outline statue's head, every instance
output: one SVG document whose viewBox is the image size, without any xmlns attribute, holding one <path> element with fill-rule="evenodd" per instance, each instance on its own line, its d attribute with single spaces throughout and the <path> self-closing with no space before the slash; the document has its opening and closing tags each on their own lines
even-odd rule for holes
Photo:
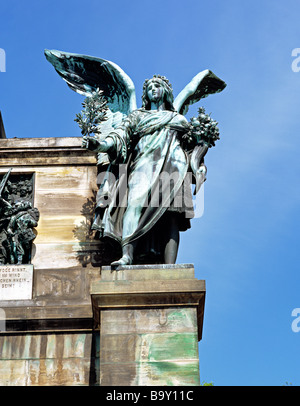
<svg viewBox="0 0 300 406">
<path fill-rule="evenodd" d="M 175 110 L 173 104 L 174 99 L 173 94 L 173 90 L 171 85 L 167 78 L 163 76 L 159 75 L 155 75 L 150 79 L 146 79 L 143 86 L 142 105 L 142 107 L 146 110 L 150 110 L 151 105 L 150 100 L 148 95 L 148 91 L 152 83 L 157 83 L 162 87 L 163 91 L 163 97 L 165 105 L 167 110 L 173 111 Z"/>
<path fill-rule="evenodd" d="M 16 194 L 17 192 L 17 185 L 8 181 L 7 184 L 10 194 Z"/>
</svg>

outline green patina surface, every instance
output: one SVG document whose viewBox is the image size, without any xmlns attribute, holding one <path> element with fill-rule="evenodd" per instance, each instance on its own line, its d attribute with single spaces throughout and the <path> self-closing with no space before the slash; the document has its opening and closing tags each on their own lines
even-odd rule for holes
<svg viewBox="0 0 300 406">
<path fill-rule="evenodd" d="M 140 384 L 155 385 L 199 385 L 199 364 L 198 357 L 197 338 L 196 334 L 188 333 L 174 333 L 172 334 L 166 333 L 164 334 L 145 335 L 141 338 L 142 342 L 140 365 L 136 370 L 139 376 Z M 147 358 L 144 357 L 147 353 Z"/>
<path fill-rule="evenodd" d="M 199 385 L 199 363 L 198 352 L 197 327 L 195 317 L 195 313 L 190 309 L 181 309 L 170 312 L 167 317 L 166 324 L 181 326 L 185 326 L 190 332 L 180 332 L 145 334 L 140 335 L 138 349 L 139 353 L 137 357 L 139 364 L 137 368 L 137 377 L 138 385 Z"/>
<path fill-rule="evenodd" d="M 179 310 L 175 310 L 169 313 L 168 316 L 168 322 L 170 325 L 177 326 L 184 326 L 190 330 L 192 328 L 196 333 L 197 331 L 197 324 L 196 313 L 191 309 L 181 309 Z"/>
<path fill-rule="evenodd" d="M 140 364 L 137 369 L 138 376 L 138 380 L 137 385 L 158 386 L 178 386 L 176 385 L 185 386 L 197 386 L 200 384 L 199 373 L 199 364 L 197 361 L 191 362 L 149 362 Z"/>
<path fill-rule="evenodd" d="M 198 360 L 197 341 L 197 336 L 194 334 L 177 333 L 169 334 L 171 333 L 162 334 L 148 335 L 142 339 L 149 341 L 149 361 L 176 360 Z"/>
</svg>

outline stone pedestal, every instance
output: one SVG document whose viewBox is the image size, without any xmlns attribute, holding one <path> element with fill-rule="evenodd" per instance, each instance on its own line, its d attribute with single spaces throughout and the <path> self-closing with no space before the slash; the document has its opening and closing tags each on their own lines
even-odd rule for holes
<svg viewBox="0 0 300 406">
<path fill-rule="evenodd" d="M 100 385 L 107 386 L 129 386 L 136 385 L 141 386 L 162 385 L 200 385 L 199 368 L 198 342 L 201 338 L 205 297 L 205 281 L 195 279 L 193 265 L 187 264 L 177 265 L 154 265 L 124 266 L 114 270 L 109 267 L 102 267 L 100 279 L 94 279 L 91 286 L 91 292 L 94 320 L 100 328 Z"/>
</svg>

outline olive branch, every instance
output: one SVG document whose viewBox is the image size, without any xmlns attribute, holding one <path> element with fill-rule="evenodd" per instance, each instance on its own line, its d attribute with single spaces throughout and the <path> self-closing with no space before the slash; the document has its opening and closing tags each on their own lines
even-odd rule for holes
<svg viewBox="0 0 300 406">
<path fill-rule="evenodd" d="M 99 125 L 103 122 L 107 120 L 107 112 L 108 108 L 106 99 L 103 96 L 103 90 L 98 89 L 90 95 L 92 96 L 86 97 L 82 104 L 83 109 L 80 113 L 76 114 L 76 118 L 74 119 L 78 124 L 81 129 L 81 132 L 83 136 L 89 135 L 93 133 L 99 132 Z"/>
</svg>

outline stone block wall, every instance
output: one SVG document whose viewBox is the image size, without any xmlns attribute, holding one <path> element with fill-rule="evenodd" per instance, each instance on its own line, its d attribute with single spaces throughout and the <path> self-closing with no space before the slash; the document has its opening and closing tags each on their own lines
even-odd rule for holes
<svg viewBox="0 0 300 406">
<path fill-rule="evenodd" d="M 63 386 L 82 385 L 86 386 L 99 385 L 99 334 L 89 333 L 69 333 L 65 332 L 55 333 L 40 333 L 31 334 L 12 334 L 0 336 L 0 386 Z"/>
</svg>

